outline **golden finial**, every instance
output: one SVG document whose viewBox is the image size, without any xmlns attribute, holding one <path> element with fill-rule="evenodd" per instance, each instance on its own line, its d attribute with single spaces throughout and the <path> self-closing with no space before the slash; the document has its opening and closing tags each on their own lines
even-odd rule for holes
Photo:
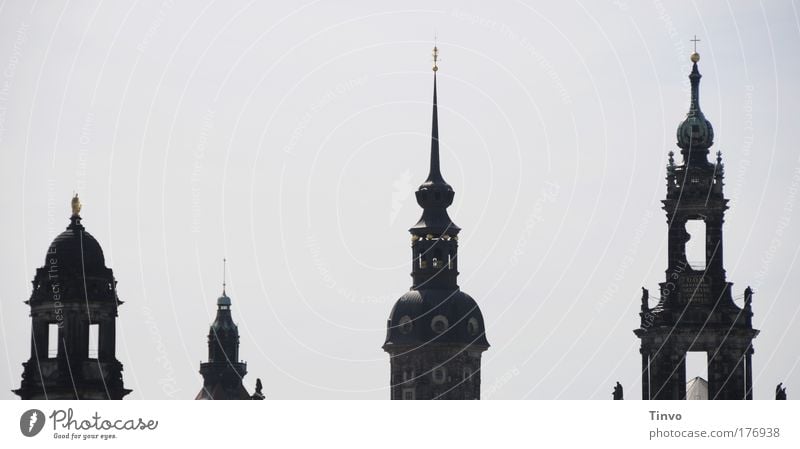
<svg viewBox="0 0 800 449">
<path fill-rule="evenodd" d="M 438 71 L 438 64 L 437 66 L 438 60 L 438 50 L 437 46 L 434 46 L 432 54 L 433 56 L 433 66 L 432 70 L 435 72 Z"/>
<path fill-rule="evenodd" d="M 695 35 L 693 39 L 689 41 L 693 42 L 694 46 L 694 50 L 690 58 L 693 63 L 697 63 L 699 61 L 700 57 L 700 56 L 697 52 L 696 48 L 697 42 L 701 41 L 699 40 Z"/>
<path fill-rule="evenodd" d="M 74 196 L 71 201 L 72 215 L 75 216 L 79 215 L 82 205 L 80 201 L 77 193 L 75 193 Z"/>
</svg>

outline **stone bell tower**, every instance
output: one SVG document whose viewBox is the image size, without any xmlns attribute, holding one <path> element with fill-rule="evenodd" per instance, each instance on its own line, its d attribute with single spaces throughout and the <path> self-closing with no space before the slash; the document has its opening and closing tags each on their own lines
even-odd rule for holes
<svg viewBox="0 0 800 449">
<path fill-rule="evenodd" d="M 660 294 L 657 304 L 651 309 L 648 290 L 643 289 L 640 317 L 641 325 L 634 332 L 641 341 L 642 369 L 642 399 L 687 399 L 686 352 L 702 352 L 708 363 L 708 399 L 752 399 L 752 341 L 760 332 L 752 327 L 752 290 L 748 287 L 743 291 L 741 307 L 735 303 L 732 293 L 733 283 L 727 282 L 723 261 L 723 223 L 728 201 L 723 194 L 724 167 L 720 151 L 713 163 L 708 161 L 709 148 L 713 145 L 714 134 L 712 126 L 700 109 L 699 98 L 700 75 L 698 68 L 699 55 L 695 52 L 691 57 L 693 65 L 689 78 L 691 83 L 691 100 L 688 114 L 677 130 L 677 144 L 681 153 L 681 162 L 676 162 L 671 151 L 666 169 L 667 193 L 663 205 L 668 224 L 668 260 L 665 282 L 660 283 Z M 687 259 L 687 244 L 692 240 L 703 248 L 701 262 Z M 686 231 L 705 228 L 694 235 Z"/>
<path fill-rule="evenodd" d="M 32 295 L 26 303 L 30 306 L 31 328 L 31 357 L 24 364 L 21 387 L 13 392 L 23 399 L 121 399 L 132 391 L 123 387 L 122 364 L 115 358 L 115 328 L 118 306 L 122 304 L 117 295 L 116 282 L 111 269 L 106 267 L 102 249 L 96 239 L 89 234 L 81 223 L 81 204 L 76 194 L 72 201 L 72 214 L 69 225 L 51 244 L 45 257 L 45 265 L 37 269 L 32 284 Z"/>
<path fill-rule="evenodd" d="M 391 399 L 480 399 L 481 355 L 489 346 L 485 333 L 484 321 L 478 304 L 457 286 L 458 266 L 458 235 L 461 229 L 451 221 L 446 209 L 453 203 L 454 191 L 443 178 L 440 169 L 436 80 L 438 50 L 434 47 L 434 74 L 432 132 L 429 175 L 416 192 L 417 202 L 423 210 L 421 218 L 410 230 L 412 254 L 412 287 L 394 305 L 387 323 L 387 334 L 383 349 L 389 353 L 391 370 L 390 381 Z"/>
<path fill-rule="evenodd" d="M 247 364 L 239 359 L 239 353 L 240 339 L 238 329 L 232 318 L 231 308 L 232 302 L 226 293 L 225 270 L 223 265 L 223 285 L 222 294 L 217 301 L 217 310 L 215 319 L 210 326 L 208 337 L 208 361 L 200 364 L 200 372 L 203 378 L 203 386 L 194 399 L 199 400 L 264 400 L 260 378 L 257 381 L 255 394 L 250 395 L 243 385 L 243 379 L 247 373 Z"/>
</svg>

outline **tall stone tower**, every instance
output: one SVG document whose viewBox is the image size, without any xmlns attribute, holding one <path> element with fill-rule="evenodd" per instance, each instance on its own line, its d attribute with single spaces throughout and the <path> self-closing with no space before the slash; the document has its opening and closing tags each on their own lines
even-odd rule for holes
<svg viewBox="0 0 800 449">
<path fill-rule="evenodd" d="M 200 372 L 205 382 L 195 400 L 233 400 L 264 399 L 260 386 L 260 379 L 257 384 L 256 393 L 251 396 L 244 387 L 242 381 L 247 372 L 247 366 L 245 362 L 239 360 L 239 339 L 238 326 L 233 322 L 231 312 L 231 300 L 225 292 L 225 285 L 224 281 L 222 294 L 217 301 L 217 312 L 215 320 L 211 325 L 208 336 L 208 362 L 201 363 Z"/>
<path fill-rule="evenodd" d="M 446 209 L 453 203 L 454 191 L 441 175 L 440 168 L 436 79 L 438 49 L 434 47 L 434 68 L 432 133 L 429 176 L 416 192 L 416 200 L 423 210 L 421 218 L 410 230 L 412 253 L 412 287 L 394 305 L 387 323 L 387 334 L 383 349 L 390 354 L 391 375 L 391 399 L 480 399 L 480 381 L 481 355 L 489 346 L 485 333 L 483 317 L 477 303 L 457 286 L 458 266 L 458 236 L 460 228 L 451 221 Z"/>
<path fill-rule="evenodd" d="M 732 297 L 732 283 L 727 282 L 723 262 L 723 220 L 728 201 L 723 194 L 724 165 L 719 151 L 715 162 L 708 162 L 709 149 L 713 143 L 713 128 L 699 107 L 699 86 L 701 75 L 698 70 L 699 55 L 695 52 L 691 57 L 693 67 L 689 77 L 691 84 L 691 99 L 689 113 L 677 130 L 677 144 L 681 151 L 682 161 L 676 164 L 670 151 L 667 169 L 667 194 L 663 204 L 668 224 L 668 263 L 665 282 L 660 284 L 660 299 L 655 307 L 650 309 L 647 290 L 643 289 L 640 327 L 633 332 L 641 339 L 642 369 L 642 399 L 686 399 L 686 355 L 690 350 L 705 353 L 708 364 L 708 399 L 752 399 L 752 341 L 759 333 L 752 326 L 752 291 L 749 287 L 744 291 L 742 307 L 737 306 Z M 704 261 L 696 262 L 687 259 L 687 242 L 694 239 L 704 246 Z M 705 234 L 690 235 L 686 228 L 692 223 L 698 224 L 691 229 L 705 227 Z"/>
<path fill-rule="evenodd" d="M 101 246 L 85 229 L 81 222 L 81 205 L 77 195 L 72 200 L 72 213 L 69 226 L 51 244 L 46 255 L 44 266 L 36 270 L 31 297 L 26 303 L 31 307 L 30 315 L 32 323 L 30 359 L 24 363 L 21 386 L 14 392 L 23 399 L 121 399 L 132 391 L 123 387 L 122 364 L 115 358 L 115 324 L 121 302 L 117 296 L 116 283 L 111 269 L 106 267 Z"/>
</svg>

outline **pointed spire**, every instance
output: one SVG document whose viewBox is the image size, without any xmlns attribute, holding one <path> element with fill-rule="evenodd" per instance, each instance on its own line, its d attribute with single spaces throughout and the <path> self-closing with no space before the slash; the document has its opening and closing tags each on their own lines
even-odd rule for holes
<svg viewBox="0 0 800 449">
<path fill-rule="evenodd" d="M 689 77 L 690 78 L 691 86 L 690 115 L 695 114 L 700 111 L 699 102 L 699 83 L 702 76 L 699 71 L 696 63 L 700 60 L 700 56 L 697 52 L 697 44 L 700 40 L 696 36 L 689 42 L 693 42 L 693 52 L 690 58 L 693 63 L 692 71 Z"/>
<path fill-rule="evenodd" d="M 431 144 L 430 165 L 429 174 L 426 182 L 437 183 L 443 183 L 445 182 L 441 174 L 440 167 L 439 147 L 438 122 L 437 80 L 436 76 L 438 69 L 438 48 L 434 45 L 433 54 L 433 67 L 434 77 L 433 96 L 432 119 Z"/>
<path fill-rule="evenodd" d="M 430 163 L 430 170 L 427 178 L 420 186 L 416 194 L 417 202 L 423 209 L 423 215 L 412 230 L 420 235 L 449 233 L 451 235 L 456 235 L 459 229 L 450 219 L 445 210 L 452 204 L 454 193 L 451 186 L 444 180 L 440 170 L 437 85 L 436 75 L 438 70 L 438 63 L 439 59 L 438 48 L 434 45 L 433 54 L 433 65 L 434 79 Z"/>
<path fill-rule="evenodd" d="M 231 299 L 227 296 L 226 291 L 226 258 L 223 258 L 223 270 L 222 295 L 218 299 L 217 303 L 218 307 L 222 308 L 229 309 L 231 305 Z"/>
<path fill-rule="evenodd" d="M 226 296 L 226 258 L 223 258 L 223 269 L 222 296 Z"/>
<path fill-rule="evenodd" d="M 689 77 L 691 85 L 691 97 L 689 115 L 702 115 L 699 104 L 699 88 L 700 80 L 702 77 L 698 69 L 699 54 L 695 52 L 690 56 L 693 63 L 693 67 Z"/>
</svg>

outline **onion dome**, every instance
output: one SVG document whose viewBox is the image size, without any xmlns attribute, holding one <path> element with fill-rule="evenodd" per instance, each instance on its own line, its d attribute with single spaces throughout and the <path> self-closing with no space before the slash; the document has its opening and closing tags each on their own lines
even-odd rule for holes
<svg viewBox="0 0 800 449">
<path fill-rule="evenodd" d="M 705 117 L 699 105 L 699 88 L 700 80 L 702 76 L 698 69 L 699 54 L 695 52 L 690 58 L 693 63 L 693 67 L 689 77 L 691 85 L 691 95 L 690 108 L 685 120 L 680 123 L 677 129 L 677 144 L 682 150 L 685 161 L 690 154 L 697 154 L 703 156 L 704 160 L 709 148 L 713 145 L 714 132 L 711 124 Z"/>
</svg>

